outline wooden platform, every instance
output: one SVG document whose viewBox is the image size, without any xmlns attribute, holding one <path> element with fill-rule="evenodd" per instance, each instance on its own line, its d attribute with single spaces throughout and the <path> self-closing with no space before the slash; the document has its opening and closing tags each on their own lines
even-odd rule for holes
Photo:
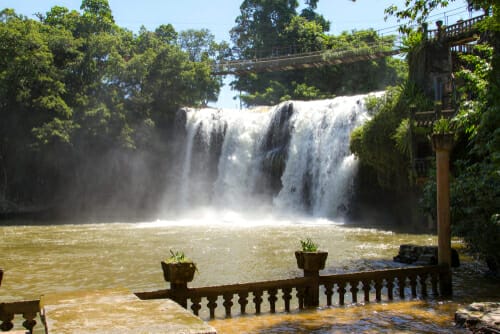
<svg viewBox="0 0 500 334">
<path fill-rule="evenodd" d="M 169 299 L 155 300 L 141 300 L 128 290 L 124 289 L 111 289 L 107 290 L 48 294 L 41 297 L 40 310 L 47 334 L 82 333 L 163 333 L 216 334 L 216 330 L 191 313 L 186 310 L 176 303 Z"/>
</svg>

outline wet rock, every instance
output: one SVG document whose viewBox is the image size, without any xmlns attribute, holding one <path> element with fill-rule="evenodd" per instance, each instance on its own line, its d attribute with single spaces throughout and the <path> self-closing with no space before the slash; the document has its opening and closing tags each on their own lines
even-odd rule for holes
<svg viewBox="0 0 500 334">
<path fill-rule="evenodd" d="M 500 333 L 500 303 L 494 302 L 482 302 L 480 303 L 473 303 L 465 308 L 457 310 L 455 314 L 455 321 L 458 327 L 459 326 L 467 328 L 474 333 L 489 334 L 496 334 Z"/>
<path fill-rule="evenodd" d="M 433 265 L 437 264 L 438 256 L 438 250 L 437 246 L 421 246 L 410 244 L 405 244 L 400 245 L 399 254 L 392 259 L 396 262 L 419 265 Z M 458 252 L 454 249 L 452 249 L 452 253 L 451 266 L 456 267 L 460 266 L 460 262 Z"/>
</svg>

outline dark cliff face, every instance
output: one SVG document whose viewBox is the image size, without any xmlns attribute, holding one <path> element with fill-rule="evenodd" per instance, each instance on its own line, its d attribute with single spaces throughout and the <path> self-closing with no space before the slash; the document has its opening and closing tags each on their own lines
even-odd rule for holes
<svg viewBox="0 0 500 334">
<path fill-rule="evenodd" d="M 426 217 L 419 208 L 419 198 L 421 197 L 417 189 L 396 192 L 393 190 L 384 189 L 377 185 L 376 176 L 370 168 L 365 166 L 360 166 L 355 182 L 353 196 L 349 210 L 346 216 L 349 222 L 356 225 L 386 229 L 396 231 L 411 233 L 426 233 L 435 231 L 436 227 L 434 223 L 430 217 Z"/>
<path fill-rule="evenodd" d="M 281 178 L 285 168 L 287 157 L 288 148 L 290 141 L 291 126 L 290 121 L 294 111 L 292 102 L 286 102 L 274 114 L 263 140 L 261 150 L 263 178 L 257 188 L 261 192 L 273 195 L 277 194 L 282 187 Z"/>
</svg>

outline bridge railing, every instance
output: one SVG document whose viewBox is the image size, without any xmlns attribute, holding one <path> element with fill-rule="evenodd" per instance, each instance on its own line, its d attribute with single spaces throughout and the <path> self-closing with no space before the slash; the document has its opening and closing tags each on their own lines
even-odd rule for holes
<svg viewBox="0 0 500 334">
<path fill-rule="evenodd" d="M 279 52 L 266 57 L 250 59 L 241 59 L 224 61 L 214 64 L 212 69 L 212 73 L 217 74 L 236 74 L 248 72 L 259 72 L 271 70 L 305 68 L 314 66 L 320 64 L 333 64 L 363 60 L 362 56 L 372 56 L 383 57 L 399 53 L 398 48 L 391 42 L 382 41 L 370 44 L 363 44 L 356 48 L 349 48 L 327 49 L 317 51 L 313 51 L 294 53 L 295 49 L 291 49 L 289 53 L 283 52 Z"/>
<path fill-rule="evenodd" d="M 482 15 L 466 20 L 460 20 L 453 24 L 447 26 L 441 30 L 437 29 L 427 31 L 427 39 L 430 40 L 442 39 L 443 38 L 448 40 L 453 39 L 459 38 L 463 36 L 477 31 L 477 23 L 485 19 L 488 15 Z"/>
</svg>

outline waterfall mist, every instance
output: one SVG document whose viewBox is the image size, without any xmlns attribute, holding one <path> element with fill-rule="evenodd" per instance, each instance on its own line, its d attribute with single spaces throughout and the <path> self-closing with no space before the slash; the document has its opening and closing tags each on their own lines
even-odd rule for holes
<svg viewBox="0 0 500 334">
<path fill-rule="evenodd" d="M 369 118 L 364 102 L 366 94 L 325 100 L 304 102 L 300 101 L 285 102 L 273 107 L 264 107 L 245 110 L 193 109 L 186 108 L 181 110 L 183 125 L 183 146 L 178 158 L 179 171 L 175 193 L 170 192 L 163 204 L 163 209 L 182 214 L 190 214 L 201 208 L 222 212 L 229 211 L 250 214 L 266 213 L 303 215 L 326 218 L 340 218 L 348 212 L 357 168 L 357 162 L 349 149 L 350 132 Z"/>
</svg>

